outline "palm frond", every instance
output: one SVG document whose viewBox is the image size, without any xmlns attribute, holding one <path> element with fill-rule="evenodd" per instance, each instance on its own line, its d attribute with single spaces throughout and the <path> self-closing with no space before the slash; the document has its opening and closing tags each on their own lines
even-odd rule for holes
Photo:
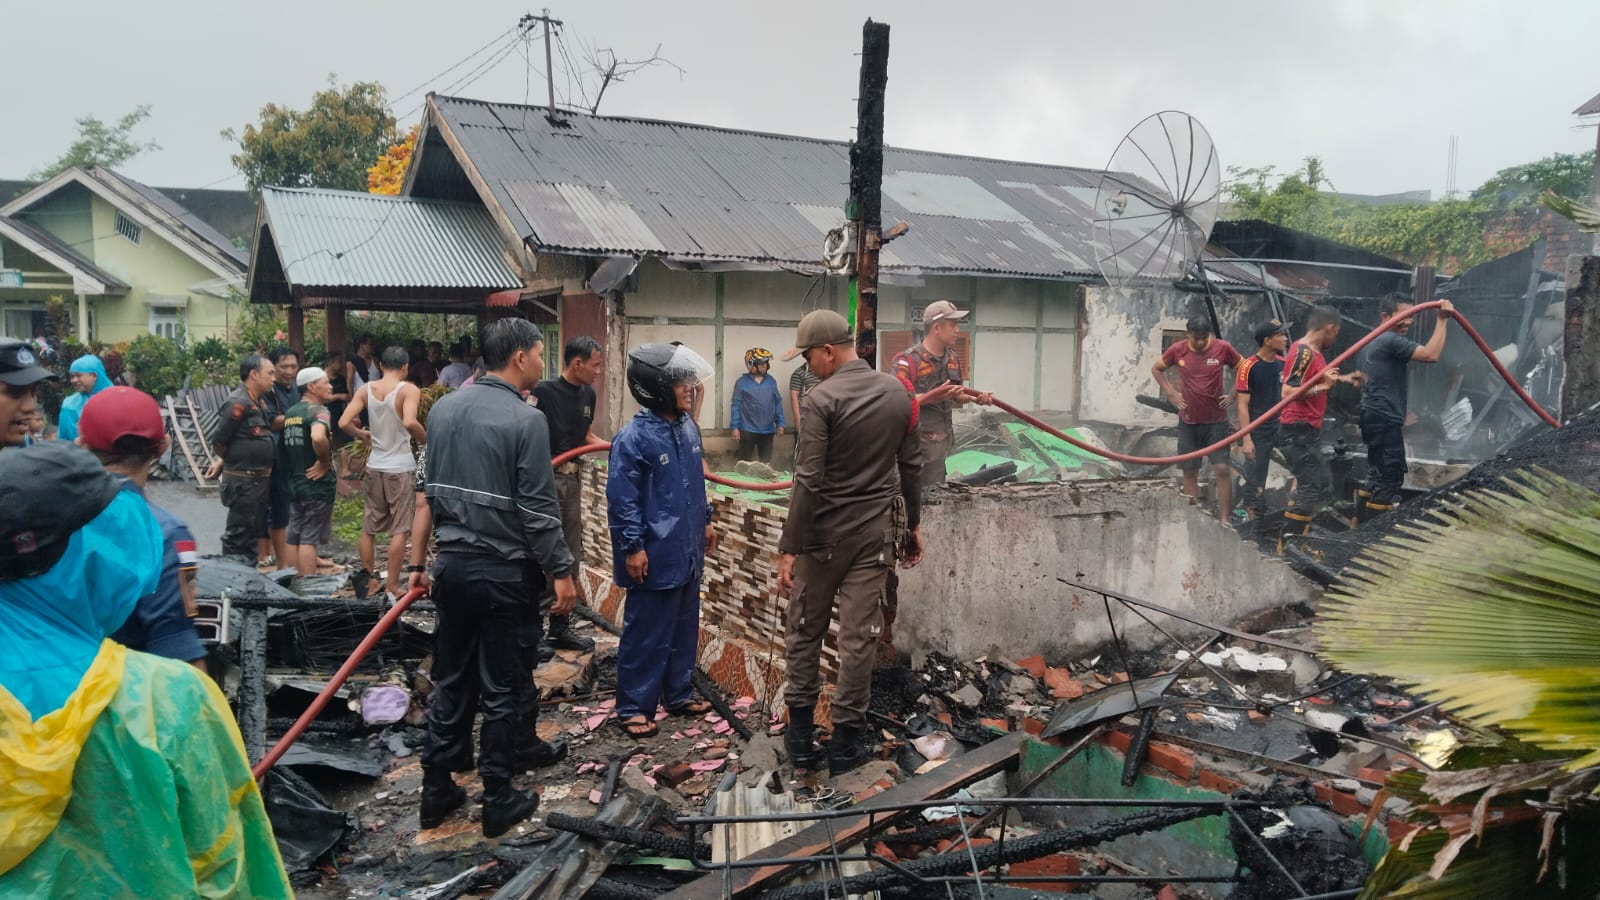
<svg viewBox="0 0 1600 900">
<path fill-rule="evenodd" d="M 1600 211 L 1546 188 L 1540 195 L 1540 202 L 1560 215 L 1578 224 L 1582 230 L 1590 232 L 1600 232 Z"/>
<path fill-rule="evenodd" d="M 1430 520 L 1403 526 L 1396 536 L 1366 551 L 1324 601 L 1316 628 L 1325 658 L 1346 670 L 1384 675 L 1415 686 L 1418 692 L 1476 724 L 1501 726 L 1536 746 L 1573 756 L 1569 769 L 1600 764 L 1600 494 L 1537 470 L 1496 488 L 1465 493 Z"/>
</svg>

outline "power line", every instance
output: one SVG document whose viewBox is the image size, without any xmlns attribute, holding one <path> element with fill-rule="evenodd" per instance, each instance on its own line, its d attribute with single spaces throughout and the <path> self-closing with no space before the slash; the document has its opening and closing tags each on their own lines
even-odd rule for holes
<svg viewBox="0 0 1600 900">
<path fill-rule="evenodd" d="M 589 109 L 591 105 L 583 82 L 583 78 L 577 67 L 561 32 L 556 32 L 557 46 L 567 66 L 569 78 L 569 106 L 571 99 L 571 82 L 575 79 L 581 96 L 584 102 L 584 108 Z"/>
<path fill-rule="evenodd" d="M 504 48 L 492 54 L 476 67 L 456 81 L 437 91 L 438 93 L 448 94 L 469 86 L 495 68 L 508 56 L 519 48 L 519 41 L 513 40 L 506 43 Z M 407 119 L 420 110 L 426 105 L 426 97 L 424 100 L 397 118 L 402 120 Z"/>
<path fill-rule="evenodd" d="M 401 100 L 416 93 L 454 70 L 517 31 L 518 27 L 514 25 L 490 41 L 442 71 L 413 88 L 393 98 L 388 102 L 391 108 Z"/>
</svg>

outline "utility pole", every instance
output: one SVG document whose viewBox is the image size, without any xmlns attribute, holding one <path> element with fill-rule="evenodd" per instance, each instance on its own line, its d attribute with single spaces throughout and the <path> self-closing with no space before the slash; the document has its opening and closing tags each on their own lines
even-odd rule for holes
<svg viewBox="0 0 1600 900">
<path fill-rule="evenodd" d="M 854 322 L 858 352 L 873 368 L 877 369 L 878 262 L 882 243 L 881 186 L 883 171 L 883 143 L 884 111 L 890 26 L 867 19 L 863 29 L 863 45 L 859 87 L 857 135 L 850 148 L 850 193 L 846 211 L 848 218 L 857 221 L 856 299 Z"/>
<path fill-rule="evenodd" d="M 563 25 L 562 21 L 550 18 L 550 9 L 544 8 L 541 16 L 525 15 L 522 20 L 523 24 L 538 22 L 544 24 L 544 45 L 546 60 L 547 88 L 548 92 L 548 117 L 554 118 L 557 112 L 556 108 L 554 90 L 554 73 L 552 61 L 552 29 Z"/>
</svg>

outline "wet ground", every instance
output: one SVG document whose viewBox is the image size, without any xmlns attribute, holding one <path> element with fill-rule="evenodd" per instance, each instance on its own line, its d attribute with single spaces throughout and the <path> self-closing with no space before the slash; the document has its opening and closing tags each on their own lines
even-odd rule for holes
<svg viewBox="0 0 1600 900">
<path fill-rule="evenodd" d="M 226 522 L 226 510 L 222 505 L 215 490 L 201 491 L 193 482 L 151 480 L 146 487 L 146 496 L 150 501 L 174 514 L 188 524 L 196 539 L 201 555 L 221 554 L 221 538 Z"/>
</svg>

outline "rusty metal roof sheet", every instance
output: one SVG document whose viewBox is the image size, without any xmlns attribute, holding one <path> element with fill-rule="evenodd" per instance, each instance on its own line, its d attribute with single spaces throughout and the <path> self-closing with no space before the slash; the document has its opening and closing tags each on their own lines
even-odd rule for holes
<svg viewBox="0 0 1600 900">
<path fill-rule="evenodd" d="M 650 120 L 565 114 L 553 125 L 541 108 L 434 95 L 429 115 L 453 135 L 514 228 L 532 245 L 553 252 L 660 255 L 680 259 L 737 260 L 804 266 L 818 265 L 824 232 L 842 222 L 849 170 L 848 143 Z M 1091 236 L 1092 206 L 1101 171 L 890 148 L 885 152 L 882 217 L 886 225 L 905 220 L 912 230 L 885 249 L 885 270 L 980 273 L 1045 278 L 1097 275 Z M 449 152 L 441 141 L 424 152 Z"/>
<path fill-rule="evenodd" d="M 523 282 L 505 258 L 502 238 L 483 205 L 331 190 L 264 187 L 261 192 L 263 235 L 259 237 L 255 259 L 261 259 L 260 241 L 272 240 L 287 283 L 294 288 L 464 288 L 493 290 L 522 287 Z"/>
</svg>

